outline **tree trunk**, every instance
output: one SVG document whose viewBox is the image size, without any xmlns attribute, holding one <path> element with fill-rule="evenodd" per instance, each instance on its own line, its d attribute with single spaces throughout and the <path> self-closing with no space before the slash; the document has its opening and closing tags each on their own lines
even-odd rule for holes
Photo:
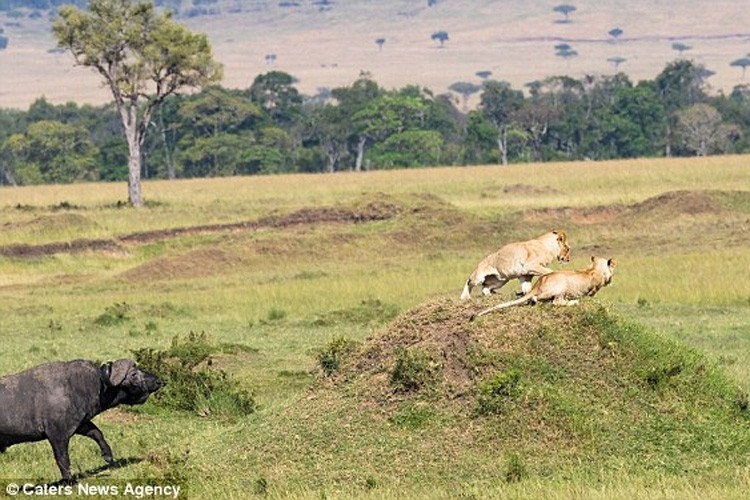
<svg viewBox="0 0 750 500">
<path fill-rule="evenodd" d="M 360 137 L 357 146 L 357 155 L 355 165 L 355 171 L 359 172 L 362 171 L 362 167 L 364 158 L 364 154 L 367 138 L 363 136 L 364 137 Z"/>
<path fill-rule="evenodd" d="M 1 163 L 0 166 L 0 175 L 1 175 L 5 178 L 7 183 L 15 187 L 17 184 L 14 177 L 11 172 L 6 169 Z"/>
<path fill-rule="evenodd" d="M 499 151 L 501 155 L 501 163 L 504 167 L 508 165 L 507 142 L 507 126 L 502 126 L 498 134 L 497 141 Z"/>
<path fill-rule="evenodd" d="M 130 137 L 128 137 L 129 154 L 128 167 L 128 190 L 129 200 L 132 205 L 137 208 L 141 208 L 144 206 L 141 193 L 141 163 L 140 148 L 137 142 L 133 144 Z"/>
<path fill-rule="evenodd" d="M 141 208 L 144 206 L 141 193 L 141 149 L 135 119 L 125 126 L 125 133 L 128 145 L 129 156 L 128 161 L 128 194 L 131 205 L 137 208 Z M 135 109 L 131 112 L 135 115 Z"/>
<path fill-rule="evenodd" d="M 138 125 L 137 103 L 132 103 L 126 104 L 121 101 L 116 101 L 125 132 L 126 140 L 128 144 L 128 194 L 131 205 L 137 208 L 141 208 L 144 206 L 141 194 L 141 140 L 143 136 Z"/>
</svg>

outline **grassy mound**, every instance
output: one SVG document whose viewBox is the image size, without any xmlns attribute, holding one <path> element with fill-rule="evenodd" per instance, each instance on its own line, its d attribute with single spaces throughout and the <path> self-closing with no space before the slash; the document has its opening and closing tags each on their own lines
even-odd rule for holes
<svg viewBox="0 0 750 500">
<path fill-rule="evenodd" d="M 498 461 L 487 457 L 505 457 L 509 480 L 523 474 L 553 474 L 569 467 L 597 470 L 613 467 L 629 471 L 656 470 L 663 474 L 706 469 L 729 458 L 745 463 L 750 449 L 750 417 L 746 395 L 698 353 L 618 317 L 600 305 L 590 302 L 574 308 L 547 306 L 513 308 L 469 323 L 468 319 L 478 305 L 444 300 L 426 303 L 400 316 L 383 332 L 346 351 L 335 372 L 316 388 L 305 408 L 307 423 L 314 421 L 315 406 L 335 415 L 337 407 L 362 414 L 358 421 L 369 421 L 363 435 L 400 433 L 407 444 L 410 432 L 422 440 L 419 447 L 406 444 L 410 460 L 434 462 L 429 455 L 436 453 L 457 457 L 473 465 L 473 478 L 482 467 L 497 474 Z"/>
</svg>

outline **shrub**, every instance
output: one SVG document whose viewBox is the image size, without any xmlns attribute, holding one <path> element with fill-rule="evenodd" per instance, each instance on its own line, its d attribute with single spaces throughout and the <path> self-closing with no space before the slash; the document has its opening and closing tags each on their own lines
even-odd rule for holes
<svg viewBox="0 0 750 500">
<path fill-rule="evenodd" d="M 351 339 L 341 336 L 333 339 L 318 353 L 317 358 L 320 366 L 326 376 L 330 376 L 339 370 L 345 357 L 353 351 L 356 344 Z"/>
<path fill-rule="evenodd" d="M 416 349 L 409 350 L 402 347 L 396 351 L 396 361 L 390 376 L 390 382 L 396 391 L 410 392 L 418 390 L 428 385 L 433 379 L 433 364 L 431 359 L 428 354 L 420 350 Z"/>
<path fill-rule="evenodd" d="M 176 336 L 172 341 L 170 348 L 166 350 L 156 350 L 148 348 L 133 351 L 135 359 L 140 367 L 156 374 L 166 382 L 165 387 L 153 396 L 154 404 L 167 408 L 193 412 L 201 416 L 217 415 L 224 416 L 243 416 L 254 412 L 256 408 L 254 397 L 250 392 L 239 387 L 238 383 L 224 371 L 211 368 L 212 360 L 209 356 L 222 348 L 211 343 L 205 333 L 197 334 L 191 332 L 186 339 L 180 341 Z"/>
<path fill-rule="evenodd" d="M 101 326 L 113 326 L 118 325 L 130 319 L 129 313 L 131 312 L 131 306 L 124 302 L 120 303 L 116 303 L 111 306 L 106 307 L 104 312 L 94 320 L 94 323 Z"/>
<path fill-rule="evenodd" d="M 503 412 L 509 401 L 511 401 L 518 395 L 518 387 L 520 380 L 520 373 L 516 370 L 512 369 L 497 374 L 487 381 L 478 386 L 479 395 L 478 400 L 478 413 L 485 415 L 488 414 L 499 414 Z"/>
</svg>

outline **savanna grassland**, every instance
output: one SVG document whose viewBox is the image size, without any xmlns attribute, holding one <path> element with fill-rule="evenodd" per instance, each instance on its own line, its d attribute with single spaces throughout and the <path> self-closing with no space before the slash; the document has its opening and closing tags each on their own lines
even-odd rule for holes
<svg viewBox="0 0 750 500">
<path fill-rule="evenodd" d="M 71 462 L 79 480 L 179 482 L 196 498 L 298 497 L 441 498 L 498 496 L 516 498 L 741 498 L 750 486 L 750 420 L 746 393 L 750 387 L 750 246 L 750 157 L 733 157 L 436 169 L 149 182 L 144 185 L 145 210 L 126 207 L 124 184 L 88 184 L 0 189 L 0 373 L 9 373 L 49 360 L 87 358 L 101 361 L 158 352 L 211 354 L 191 368 L 225 372 L 224 380 L 242 398 L 206 396 L 188 409 L 158 398 L 137 409 L 114 409 L 96 418 L 120 462 L 104 469 L 95 443 L 77 436 L 71 441 Z M 583 268 L 592 254 L 618 259 L 614 283 L 579 308 L 523 307 L 468 322 L 471 312 L 512 295 L 514 285 L 507 285 L 497 297 L 457 301 L 463 283 L 479 259 L 505 242 L 533 237 L 557 227 L 568 231 L 574 254 L 568 267 Z M 0 458 L 2 480 L 54 481 L 59 475 L 47 443 L 12 446 Z"/>
<path fill-rule="evenodd" d="M 562 2 L 531 2 L 520 0 L 455 0 L 434 2 L 405 0 L 330 2 L 331 8 L 320 8 L 320 2 L 271 2 L 264 0 L 218 0 L 209 4 L 218 13 L 196 17 L 177 16 L 190 30 L 207 34 L 218 61 L 225 65 L 224 87 L 247 89 L 257 75 L 272 70 L 285 71 L 298 79 L 297 88 L 306 95 L 314 95 L 321 89 L 350 85 L 365 70 L 386 89 L 412 85 L 425 86 L 436 94 L 446 93 L 451 84 L 462 81 L 482 83 L 475 73 L 490 70 L 494 80 L 507 81 L 518 89 L 535 80 L 563 74 L 581 80 L 587 75 L 612 75 L 617 71 L 609 59 L 617 56 L 627 60 L 617 68 L 635 81 L 653 79 L 668 63 L 682 56 L 705 66 L 714 73 L 708 82 L 713 89 L 729 94 L 734 86 L 746 84 L 742 70 L 729 64 L 747 53 L 749 13 L 743 4 L 728 0 L 714 0 L 709 8 L 700 0 L 631 0 L 626 3 L 613 0 L 577 0 L 568 23 L 552 8 Z M 95 72 L 75 67 L 71 56 L 54 50 L 55 44 L 49 28 L 48 12 L 36 19 L 28 17 L 32 9 L 23 9 L 20 20 L 0 14 L 0 24 L 9 40 L 8 48 L 0 51 L 0 107 L 25 108 L 42 95 L 55 104 L 69 102 L 101 104 L 112 99 Z M 578 56 L 566 59 L 555 55 L 556 44 L 569 43 Z M 445 30 L 450 38 L 443 46 L 431 39 L 432 33 Z M 186 1 L 166 3 L 186 11 L 193 6 Z M 690 49 L 680 54 L 671 46 L 679 42 Z M 624 31 L 616 40 L 607 33 L 616 27 Z M 382 50 L 374 41 L 384 37 Z M 265 57 L 275 55 L 273 65 Z"/>
</svg>

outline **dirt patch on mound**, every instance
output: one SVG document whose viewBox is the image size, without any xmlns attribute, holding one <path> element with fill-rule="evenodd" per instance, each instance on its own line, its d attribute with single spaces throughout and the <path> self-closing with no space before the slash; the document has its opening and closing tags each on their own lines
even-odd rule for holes
<svg viewBox="0 0 750 500">
<path fill-rule="evenodd" d="M 633 215 L 646 215 L 666 213 L 667 214 L 688 214 L 692 215 L 706 212 L 713 213 L 725 211 L 726 208 L 717 198 L 723 191 L 692 191 L 682 190 L 675 191 L 667 192 L 630 206 L 628 211 Z"/>
<path fill-rule="evenodd" d="M 474 322 L 468 321 L 472 315 L 487 305 L 487 301 L 457 302 L 451 299 L 443 299 L 422 305 L 402 315 L 384 332 L 368 339 L 354 358 L 344 366 L 340 380 L 353 381 L 370 397 L 382 404 L 396 403 L 419 394 L 439 394 L 442 401 L 472 407 L 477 394 L 477 386 L 491 375 L 504 367 L 512 367 L 517 359 L 534 355 L 539 349 L 549 358 L 560 358 L 562 363 L 569 363 L 576 358 L 588 370 L 605 370 L 610 360 L 599 357 L 602 350 L 598 336 L 573 327 L 580 318 L 579 312 L 568 308 L 542 306 L 510 309 Z M 432 381 L 413 391 L 404 391 L 393 385 L 394 371 L 405 353 L 415 353 L 428 360 L 425 366 Z M 541 337 L 551 333 L 557 337 L 556 345 L 560 352 L 537 345 Z"/>
</svg>

